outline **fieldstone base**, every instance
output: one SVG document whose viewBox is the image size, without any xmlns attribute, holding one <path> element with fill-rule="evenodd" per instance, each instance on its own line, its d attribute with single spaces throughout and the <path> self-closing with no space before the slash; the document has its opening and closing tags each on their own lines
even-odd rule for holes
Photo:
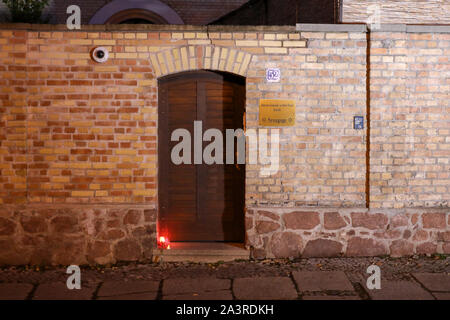
<svg viewBox="0 0 450 320">
<path fill-rule="evenodd" d="M 0 208 L 0 265 L 65 265 L 106 264 L 121 261 L 142 261 L 151 259 L 152 251 L 156 243 L 156 210 L 150 206 L 98 205 L 37 205 L 35 206 L 12 207 L 6 206 Z"/>
<path fill-rule="evenodd" d="M 357 256 L 375 256 L 390 255 L 394 257 L 406 256 L 414 254 L 450 254 L 450 209 L 369 210 L 361 208 L 251 208 L 246 211 L 247 248 L 251 248 L 253 258 L 322 257 Z M 13 206 L 6 205 L 0 208 L 0 265 L 66 265 L 105 264 L 123 261 L 150 261 L 156 244 L 157 212 L 153 205 L 114 205 L 75 204 L 71 205 L 41 205 Z"/>
<path fill-rule="evenodd" d="M 450 209 L 413 209 L 391 210 L 356 208 L 270 208 L 263 207 L 247 209 L 246 216 L 247 244 L 252 250 L 252 258 L 292 258 L 301 257 L 376 256 L 389 255 L 395 257 L 406 256 L 416 254 L 450 254 Z"/>
</svg>

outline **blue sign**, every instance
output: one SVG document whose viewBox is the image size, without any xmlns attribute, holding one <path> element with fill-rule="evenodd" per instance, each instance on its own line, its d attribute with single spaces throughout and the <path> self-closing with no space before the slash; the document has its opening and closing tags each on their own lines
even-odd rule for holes
<svg viewBox="0 0 450 320">
<path fill-rule="evenodd" d="M 354 129 L 355 129 L 359 130 L 364 129 L 364 117 L 362 116 L 355 116 L 354 119 Z"/>
</svg>

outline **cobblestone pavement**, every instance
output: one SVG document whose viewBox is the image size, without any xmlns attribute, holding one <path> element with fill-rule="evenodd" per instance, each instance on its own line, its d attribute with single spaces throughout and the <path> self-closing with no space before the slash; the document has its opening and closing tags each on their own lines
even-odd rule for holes
<svg viewBox="0 0 450 320">
<path fill-rule="evenodd" d="M 256 300 L 261 299 L 344 300 L 393 299 L 422 300 L 450 300 L 450 256 L 436 256 L 434 257 L 388 258 L 343 258 L 251 261 L 239 261 L 212 264 L 180 263 L 138 264 L 134 263 L 104 267 L 81 267 L 81 290 L 68 290 L 66 284 L 68 275 L 65 268 L 11 267 L 0 269 L 0 300 L 11 299 L 54 300 L 52 299 L 147 300 L 161 299 L 166 300 L 230 300 L 235 299 Z M 366 280 L 370 275 L 366 272 L 368 267 L 374 264 L 381 268 L 381 289 L 369 290 L 366 286 Z"/>
</svg>

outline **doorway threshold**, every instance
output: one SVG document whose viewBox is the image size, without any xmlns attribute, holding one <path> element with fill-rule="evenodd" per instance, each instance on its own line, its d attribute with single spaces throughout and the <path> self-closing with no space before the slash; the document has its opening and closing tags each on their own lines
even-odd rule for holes
<svg viewBox="0 0 450 320">
<path fill-rule="evenodd" d="M 240 243 L 212 242 L 171 242 L 170 249 L 153 249 L 153 256 L 152 258 L 153 262 L 185 262 L 208 263 L 215 263 L 223 261 L 224 262 L 238 260 L 246 260 L 250 259 L 250 251 L 245 248 L 244 244 Z"/>
</svg>

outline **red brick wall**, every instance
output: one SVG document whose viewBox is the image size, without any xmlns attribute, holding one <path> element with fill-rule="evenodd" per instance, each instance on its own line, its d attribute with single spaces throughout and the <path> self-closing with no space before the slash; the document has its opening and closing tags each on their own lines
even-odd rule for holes
<svg viewBox="0 0 450 320">
<path fill-rule="evenodd" d="M 9 30 L 1 32 L 0 42 L 1 46 L 0 57 L 0 78 L 1 88 L 0 95 L 1 99 L 0 112 L 0 157 L 1 161 L 0 192 L 1 199 L 0 204 L 7 203 L 23 203 L 27 202 L 27 170 L 29 158 L 27 144 L 27 124 L 29 85 L 28 74 L 27 47 L 28 31 Z"/>
<path fill-rule="evenodd" d="M 89 51 L 93 45 L 106 45 L 117 44 L 115 52 L 124 52 L 123 42 L 132 41 L 116 39 L 118 34 L 76 32 L 65 35 L 61 32 L 29 32 L 28 37 L 28 67 L 33 71 L 27 74 L 34 78 L 28 82 L 28 154 L 29 158 L 28 177 L 28 198 L 30 202 L 84 203 L 89 202 L 153 202 L 155 198 L 156 156 L 156 88 L 148 87 L 152 71 L 147 60 L 135 60 L 115 59 L 105 64 L 94 64 L 89 57 Z"/>
</svg>

